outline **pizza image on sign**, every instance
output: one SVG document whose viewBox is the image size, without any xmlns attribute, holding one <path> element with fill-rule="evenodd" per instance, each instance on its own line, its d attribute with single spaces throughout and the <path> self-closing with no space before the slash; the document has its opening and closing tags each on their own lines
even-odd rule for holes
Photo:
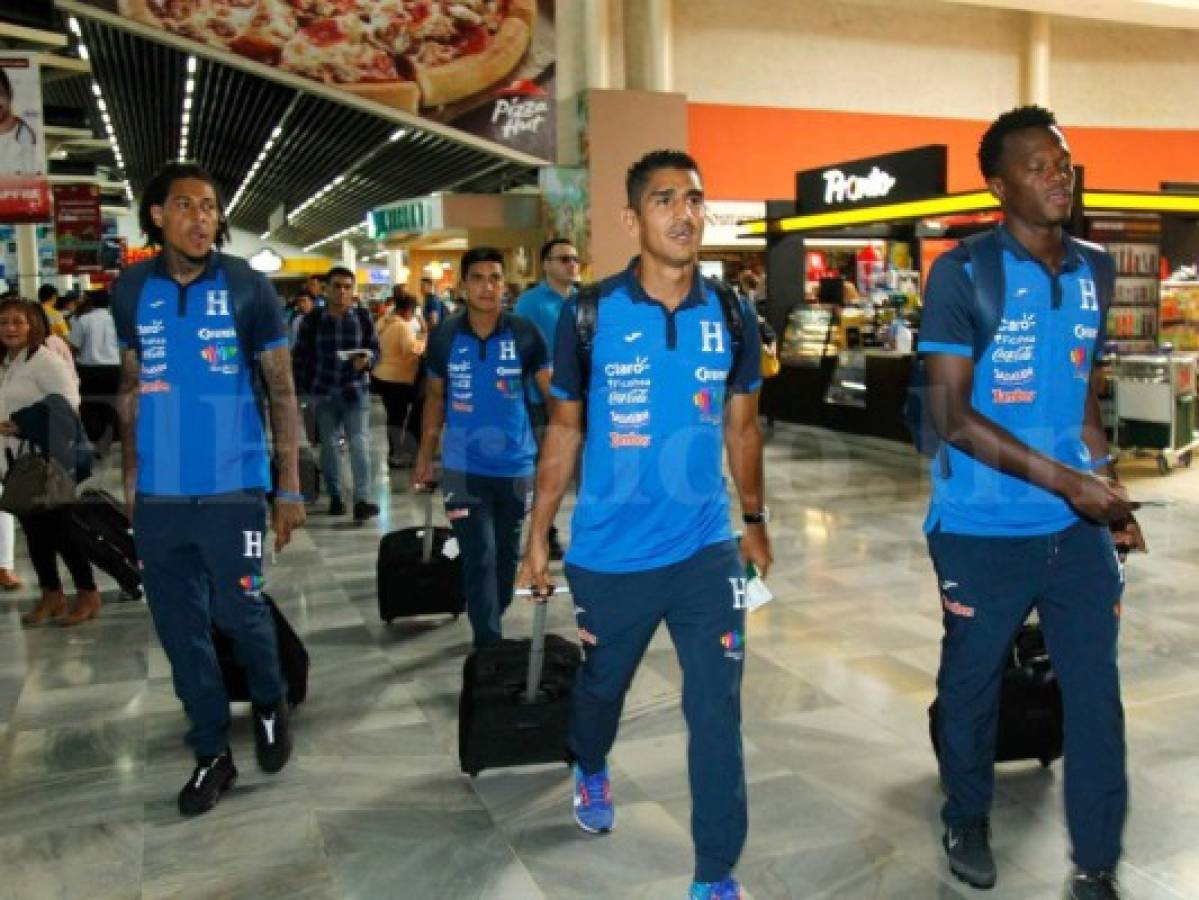
<svg viewBox="0 0 1199 900">
<path fill-rule="evenodd" d="M 495 86 L 515 69 L 530 46 L 536 14 L 536 0 L 120 0 L 121 13 L 130 18 L 288 72 L 335 86 L 367 99 L 409 112 L 452 103 Z"/>
</svg>

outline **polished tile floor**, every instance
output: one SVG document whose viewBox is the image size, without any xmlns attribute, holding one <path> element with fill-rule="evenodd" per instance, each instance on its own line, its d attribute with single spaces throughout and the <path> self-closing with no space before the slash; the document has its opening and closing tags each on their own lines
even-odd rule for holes
<svg viewBox="0 0 1199 900">
<path fill-rule="evenodd" d="M 692 867 L 678 668 L 666 636 L 656 639 L 632 687 L 612 764 L 619 828 L 607 838 L 582 835 L 570 822 L 568 770 L 562 765 L 485 773 L 473 782 L 457 772 L 455 753 L 457 691 L 468 640 L 467 622 L 434 619 L 385 627 L 376 616 L 374 565 L 379 534 L 418 520 L 403 479 L 390 485 L 383 474 L 384 516 L 365 528 L 314 511 L 310 524 L 268 571 L 268 585 L 306 641 L 312 656 L 311 697 L 295 715 L 296 755 L 284 773 L 269 778 L 256 771 L 245 707 L 236 708 L 232 741 L 242 780 L 212 814 L 185 822 L 175 812 L 174 796 L 191 766 L 168 668 L 141 603 L 109 603 L 98 620 L 75 629 L 22 629 L 17 615 L 34 597 L 31 589 L 0 599 L 0 898 L 192 897 L 499 898 L 682 898 Z M 904 448 L 780 425 L 767 450 L 776 565 L 769 580 L 779 600 L 750 616 L 744 699 L 752 833 L 738 872 L 752 898 L 963 898 L 973 894 L 944 875 L 937 820 L 939 789 L 926 729 L 940 630 L 938 606 L 919 528 L 927 489 L 916 458 Z M 1137 497 L 1167 501 L 1142 513 L 1153 553 L 1129 563 L 1122 646 L 1133 796 L 1122 876 L 1128 898 L 1199 898 L 1199 529 L 1199 473 L 1177 471 L 1164 478 L 1134 463 L 1127 471 Z M 1060 811 L 1062 767 L 1033 764 L 1002 765 L 993 817 L 1001 880 L 990 898 L 1058 898 L 1068 864 Z M 564 602 L 551 611 L 551 627 L 570 632 L 571 612 Z M 529 610 L 515 607 L 507 626 L 516 635 L 528 626 Z M 22 548 L 19 572 L 33 581 Z"/>
</svg>

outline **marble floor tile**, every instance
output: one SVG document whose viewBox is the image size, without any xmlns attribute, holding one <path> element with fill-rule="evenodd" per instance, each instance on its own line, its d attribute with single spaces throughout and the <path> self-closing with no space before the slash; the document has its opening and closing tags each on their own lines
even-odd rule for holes
<svg viewBox="0 0 1199 900">
<path fill-rule="evenodd" d="M 229 738 L 239 770 L 238 784 L 213 812 L 191 821 L 178 817 L 175 796 L 194 763 L 182 737 L 188 729 L 144 603 L 106 600 L 100 618 L 76 629 L 21 627 L 18 614 L 35 600 L 34 588 L 0 598 L 0 898 L 427 898 L 431 900 L 668 900 L 685 896 L 692 871 L 686 731 L 680 706 L 681 674 L 667 629 L 659 628 L 629 690 L 610 763 L 618 826 L 611 836 L 585 836 L 571 821 L 571 772 L 564 764 L 523 767 L 464 777 L 457 762 L 457 701 L 472 634 L 465 618 L 429 617 L 383 624 L 375 596 L 377 543 L 386 529 L 419 523 L 422 514 L 402 474 L 377 485 L 383 516 L 363 527 L 326 516 L 323 502 L 267 571 L 268 588 L 305 642 L 311 657 L 309 699 L 294 712 L 295 756 L 283 773 L 267 776 L 256 768 L 248 704 L 233 704 Z M 938 663 L 941 617 L 921 526 L 929 486 L 924 464 L 902 445 L 780 425 L 766 449 L 776 564 L 769 579 L 777 600 L 750 616 L 742 710 L 751 831 L 738 871 L 750 900 L 958 900 L 981 896 L 948 876 L 940 843 L 940 787 L 926 727 Z M 1134 465 L 1126 478 L 1135 496 L 1169 501 L 1139 513 L 1153 552 L 1128 561 L 1120 651 L 1131 789 L 1121 880 L 1133 900 L 1199 899 L 1199 554 L 1199 472 L 1177 471 L 1165 479 Z M 1034 762 L 999 766 L 992 821 L 1000 878 L 991 900 L 1058 900 L 1069 868 L 1060 761 L 1047 771 Z M 505 615 L 506 636 L 527 635 L 532 607 L 517 603 Z M 567 600 L 549 608 L 550 630 L 573 635 L 573 607 Z M 32 569 L 18 540 L 17 572 L 32 586 Z M 100 482 L 117 488 L 120 475 L 106 464 Z M 570 499 L 557 524 L 568 534 Z"/>
</svg>

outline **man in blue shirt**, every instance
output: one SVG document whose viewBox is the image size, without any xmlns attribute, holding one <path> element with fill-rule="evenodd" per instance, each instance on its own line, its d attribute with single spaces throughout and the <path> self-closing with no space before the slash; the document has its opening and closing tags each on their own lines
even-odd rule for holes
<svg viewBox="0 0 1199 900">
<path fill-rule="evenodd" d="M 600 283 L 595 330 L 587 360 L 581 360 L 576 325 L 577 298 L 567 301 L 557 327 L 551 394 L 556 398 L 538 469 L 536 500 L 527 551 L 518 582 L 532 585 L 541 598 L 549 596 L 548 530 L 583 449 L 582 477 L 565 564 L 585 656 L 573 694 L 569 747 L 576 760 L 573 810 L 577 824 L 588 833 L 609 832 L 615 823 L 606 760 L 615 739 L 625 692 L 659 623 L 667 622 L 683 672 L 683 708 L 690 736 L 688 750 L 696 863 L 690 896 L 699 900 L 739 898 L 741 889 L 732 874 L 746 839 L 747 808 L 740 730 L 740 689 L 745 649 L 746 560 L 764 575 L 771 564 L 762 469 L 762 439 L 757 416 L 760 347 L 753 309 L 740 304 L 740 337 L 735 345 L 716 286 L 700 277 L 697 260 L 704 226 L 704 194 L 697 163 L 681 151 L 661 150 L 646 155 L 629 169 L 622 222 L 642 250 L 625 271 Z M 721 467 L 722 443 L 740 500 L 745 528 L 739 555 L 730 525 L 727 490 Z"/>
<path fill-rule="evenodd" d="M 353 517 L 355 522 L 365 522 L 379 513 L 379 506 L 373 502 L 373 471 L 371 463 L 369 423 L 370 411 L 369 370 L 378 360 L 380 351 L 376 333 L 368 311 L 354 304 L 355 276 L 349 269 L 337 266 L 327 274 L 328 298 L 327 308 L 314 310 L 302 320 L 293 350 L 296 387 L 314 408 L 320 446 L 320 466 L 330 492 L 329 515 L 345 514 L 338 440 L 344 428 L 348 443 L 353 485 Z"/>
<path fill-rule="evenodd" d="M 1105 334 L 1100 286 L 1078 242 L 1063 231 L 1071 212 L 1075 178 L 1069 148 L 1050 111 L 1026 106 L 1000 116 L 983 136 L 979 152 L 981 170 L 1006 217 L 998 232 L 1004 285 L 1002 319 L 984 352 L 976 358 L 974 329 L 979 318 L 969 254 L 961 247 L 937 261 L 928 282 L 918 348 L 926 360 L 933 418 L 943 443 L 932 465 L 932 496 L 925 529 L 939 583 L 945 633 L 937 685 L 945 850 L 952 873 L 974 887 L 989 888 L 997 879 L 988 841 L 1000 676 L 1015 633 L 1035 606 L 1063 694 L 1067 817 L 1076 869 L 1065 895 L 1076 900 L 1118 897 L 1115 876 L 1127 799 L 1123 723 L 1116 655 L 1123 573 L 1115 547 L 1145 549 L 1126 494 L 1117 484 L 1098 408 L 1095 358 Z"/>
<path fill-rule="evenodd" d="M 553 238 L 543 245 L 540 256 L 544 280 L 521 295 L 516 304 L 515 313 L 535 323 L 548 346 L 553 342 L 564 301 L 573 293 L 579 278 L 581 260 L 577 250 L 569 240 L 564 238 Z M 543 440 L 548 418 L 545 401 L 538 391 L 530 389 L 528 399 L 539 446 Z M 551 525 L 548 539 L 551 559 L 561 559 L 563 555 L 556 526 Z"/>
<path fill-rule="evenodd" d="M 427 346 L 428 384 L 422 423 L 422 438 L 411 480 L 418 491 L 434 481 L 433 457 L 440 441 L 442 447 L 443 487 L 446 513 L 462 551 L 464 591 L 476 647 L 489 646 L 502 640 L 501 616 L 512 600 L 521 525 L 530 503 L 537 450 L 525 397 L 526 385 L 533 381 L 543 393 L 549 390 L 549 370 L 546 346 L 533 323 L 501 310 L 504 281 L 502 253 L 491 247 L 476 247 L 464 254 L 461 265 L 466 308 L 434 329 Z"/>
<path fill-rule="evenodd" d="M 127 269 L 114 286 L 113 305 L 121 351 L 122 378 L 118 401 L 125 497 L 130 507 L 148 603 L 191 727 L 187 737 L 198 764 L 177 799 L 181 814 L 194 815 L 210 810 L 238 776 L 227 742 L 229 707 L 210 634 L 214 625 L 230 637 L 246 670 L 253 704 L 257 758 L 263 771 L 278 772 L 291 755 L 285 682 L 280 669 L 273 617 L 262 596 L 266 490 L 270 486 L 264 425 L 254 386 L 257 369 L 265 382 L 275 454 L 279 470 L 271 517 L 279 551 L 305 518 L 297 465 L 298 417 L 285 329 L 270 282 L 240 259 L 217 251 L 228 232 L 211 176 L 194 163 L 170 163 L 151 180 L 140 203 L 139 221 L 150 242 L 163 247 L 159 256 Z"/>
<path fill-rule="evenodd" d="M 445 305 L 435 292 L 433 279 L 428 277 L 421 277 L 420 284 L 422 303 L 421 314 L 425 322 L 426 327 L 430 331 L 447 318 L 447 310 Z"/>
</svg>

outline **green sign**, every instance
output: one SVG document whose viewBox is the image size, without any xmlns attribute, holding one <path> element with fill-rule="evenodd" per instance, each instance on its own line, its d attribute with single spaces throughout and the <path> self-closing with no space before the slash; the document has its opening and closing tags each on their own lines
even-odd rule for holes
<svg viewBox="0 0 1199 900">
<path fill-rule="evenodd" d="M 371 237 L 383 237 L 394 232 L 405 232 L 410 233 L 426 231 L 430 224 L 429 210 L 423 200 L 411 202 L 372 211 L 370 218 Z"/>
</svg>

